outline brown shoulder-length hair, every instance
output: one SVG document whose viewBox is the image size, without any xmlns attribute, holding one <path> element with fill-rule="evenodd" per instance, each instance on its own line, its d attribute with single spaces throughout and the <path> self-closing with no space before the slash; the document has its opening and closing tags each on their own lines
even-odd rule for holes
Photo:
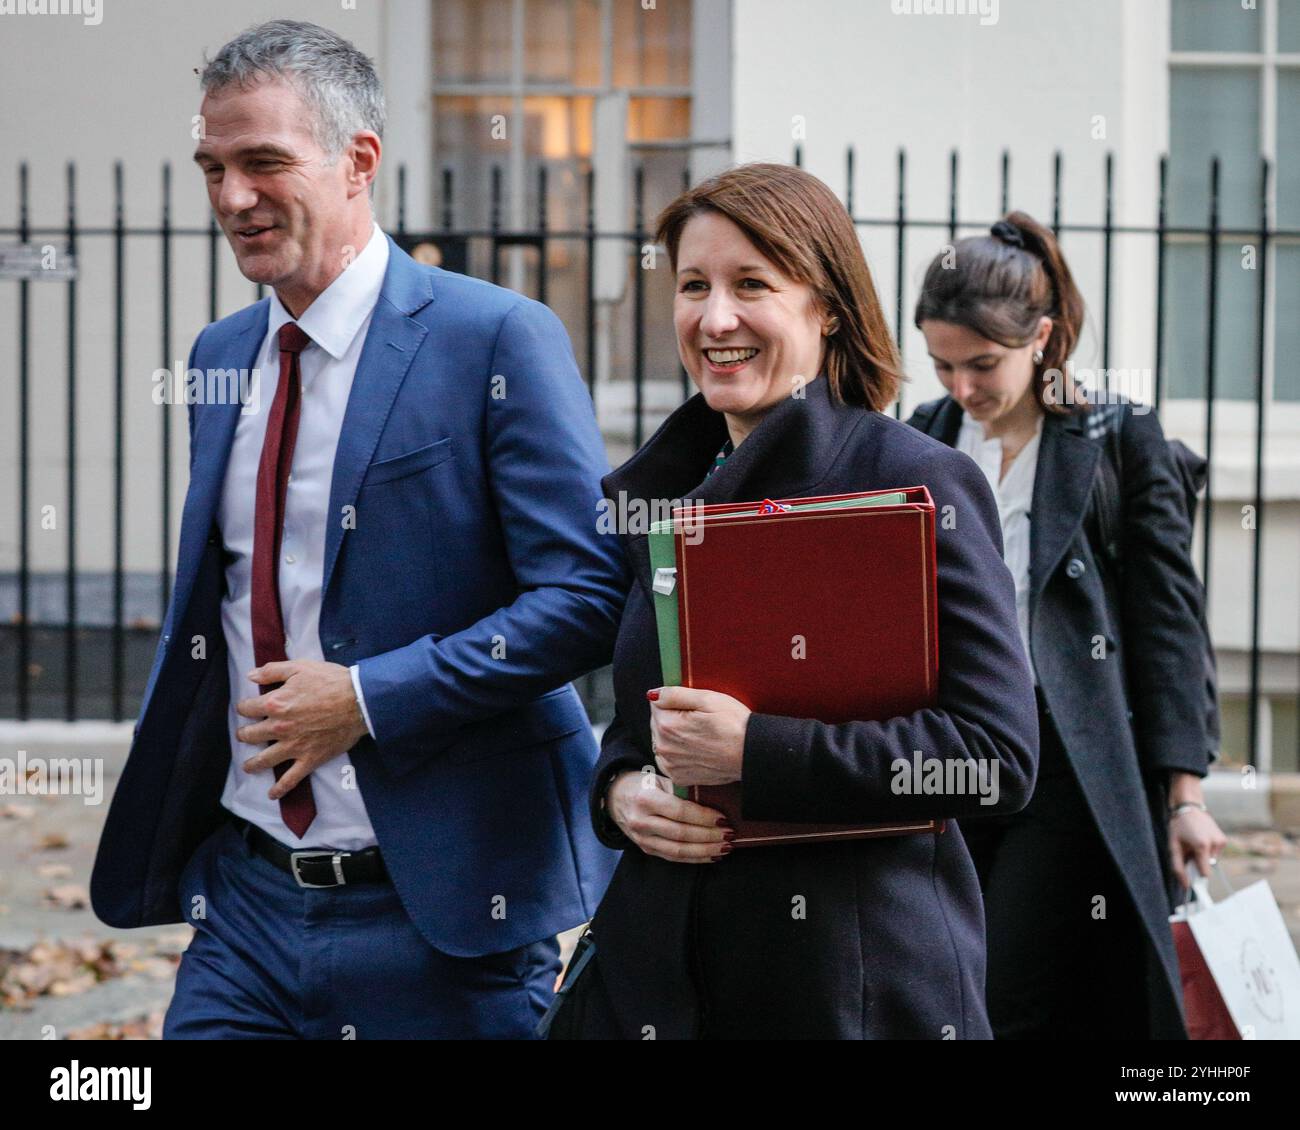
<svg viewBox="0 0 1300 1130">
<path fill-rule="evenodd" d="M 984 338 L 1010 348 L 1023 347 L 1035 338 L 1041 317 L 1050 316 L 1054 325 L 1034 374 L 1040 406 L 1047 412 L 1064 415 L 1086 412 L 1090 407 L 1083 389 L 1068 372 L 1067 363 L 1079 339 L 1086 307 L 1053 233 L 1025 212 L 1013 211 L 994 224 L 987 233 L 966 238 L 937 255 L 927 268 L 913 319 L 918 330 L 926 319 L 962 325 Z"/>
<path fill-rule="evenodd" d="M 657 218 L 656 242 L 667 248 L 671 269 L 676 273 L 677 253 L 683 229 L 691 218 L 705 211 L 720 213 L 738 226 L 754 246 L 788 278 L 811 287 L 818 310 L 832 328 L 826 338 L 825 372 L 832 391 L 843 402 L 880 410 L 894 400 L 904 376 L 898 351 L 891 335 L 851 218 L 837 197 L 822 181 L 799 168 L 775 163 L 747 163 L 719 173 L 681 194 Z"/>
</svg>

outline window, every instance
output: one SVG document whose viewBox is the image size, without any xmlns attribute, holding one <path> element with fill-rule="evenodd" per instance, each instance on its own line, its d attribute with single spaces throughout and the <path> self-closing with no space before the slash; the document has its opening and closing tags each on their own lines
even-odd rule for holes
<svg viewBox="0 0 1300 1130">
<path fill-rule="evenodd" d="M 617 0 L 433 0 L 433 119 L 438 219 L 450 211 L 454 230 L 485 233 L 496 221 L 504 231 L 527 232 L 538 228 L 540 170 L 547 170 L 546 219 L 550 232 L 583 232 L 587 223 L 587 173 L 592 168 L 596 103 L 601 96 L 625 91 L 628 99 L 626 145 L 632 164 L 643 167 L 643 225 L 652 230 L 656 214 L 682 190 L 692 148 L 692 0 L 657 0 L 653 7 Z M 546 248 L 546 300 L 567 324 L 579 358 L 586 356 L 586 256 L 583 241 L 552 238 Z M 671 325 L 671 284 L 666 271 L 642 272 L 646 288 L 643 335 L 646 377 L 676 377 L 679 368 Z M 604 334 L 597 326 L 595 367 L 616 380 L 629 378 L 636 349 L 631 326 L 632 278 L 638 261 L 629 242 L 627 294 Z M 499 282 L 527 293 L 538 294 L 539 253 L 532 248 L 510 248 L 501 255 Z M 488 240 L 472 241 L 467 270 L 491 278 Z M 493 177 L 500 183 L 499 213 L 493 217 Z M 451 198 L 443 200 L 444 172 L 451 176 Z M 630 210 L 620 230 L 629 233 L 635 228 Z"/>
<path fill-rule="evenodd" d="M 1220 162 L 1215 364 L 1216 398 L 1254 400 L 1259 320 L 1258 234 L 1261 216 L 1261 157 L 1272 163 L 1268 197 L 1270 228 L 1283 231 L 1300 229 L 1300 0 L 1260 0 L 1253 9 L 1231 0 L 1171 0 L 1169 225 L 1205 229 L 1210 225 L 1210 162 L 1216 155 Z M 1198 398 L 1206 396 L 1209 253 L 1206 235 L 1175 233 L 1168 238 L 1165 311 L 1168 344 L 1168 391 L 1173 397 Z M 1270 241 L 1267 275 L 1272 340 L 1265 378 L 1265 395 L 1275 401 L 1300 401 L 1300 329 L 1291 315 L 1300 297 L 1300 238 L 1279 235 Z"/>
<path fill-rule="evenodd" d="M 647 212 L 651 214 L 679 192 L 690 143 L 691 69 L 691 0 L 658 0 L 653 8 L 604 0 L 438 0 L 434 5 L 434 121 L 436 162 L 453 174 L 452 209 L 457 228 L 483 229 L 491 224 L 490 168 L 502 169 L 503 227 L 535 227 L 539 168 L 548 169 L 548 223 L 555 229 L 577 230 L 585 223 L 584 177 L 590 165 L 595 98 L 620 89 L 629 92 L 629 142 L 634 158 L 646 162 Z"/>
</svg>

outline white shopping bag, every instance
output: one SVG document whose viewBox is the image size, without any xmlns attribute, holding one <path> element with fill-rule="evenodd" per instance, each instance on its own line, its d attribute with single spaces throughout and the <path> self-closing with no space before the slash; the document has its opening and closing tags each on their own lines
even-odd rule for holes
<svg viewBox="0 0 1300 1130">
<path fill-rule="evenodd" d="M 1204 877 L 1192 882 L 1197 901 L 1187 909 L 1186 920 L 1232 1018 L 1244 1039 L 1300 1039 L 1300 960 L 1268 883 L 1262 880 L 1233 893 L 1217 903 L 1211 900 Z"/>
</svg>

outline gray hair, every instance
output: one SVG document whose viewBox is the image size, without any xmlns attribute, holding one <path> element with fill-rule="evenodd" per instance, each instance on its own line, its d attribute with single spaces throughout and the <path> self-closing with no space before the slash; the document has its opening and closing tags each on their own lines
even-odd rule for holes
<svg viewBox="0 0 1300 1130">
<path fill-rule="evenodd" d="M 199 81 L 204 92 L 209 93 L 232 84 L 245 88 L 263 77 L 282 77 L 290 81 L 313 112 L 313 134 L 330 161 L 337 160 L 357 132 L 368 129 L 382 138 L 386 116 L 384 94 L 372 61 L 351 43 L 330 30 L 305 21 L 276 20 L 248 29 L 224 45 L 212 60 L 206 62 Z"/>
</svg>

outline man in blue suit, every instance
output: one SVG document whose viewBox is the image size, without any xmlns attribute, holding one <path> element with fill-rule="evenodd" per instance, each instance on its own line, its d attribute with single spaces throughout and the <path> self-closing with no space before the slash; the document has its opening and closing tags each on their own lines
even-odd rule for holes
<svg viewBox="0 0 1300 1130">
<path fill-rule="evenodd" d="M 413 262 L 373 223 L 369 190 L 380 160 L 384 97 L 370 60 L 337 35 L 311 24 L 277 20 L 239 35 L 205 67 L 198 161 L 212 207 L 246 277 L 272 287 L 273 295 L 202 330 L 191 351 L 191 476 L 182 522 L 176 582 L 132 744 L 99 847 L 90 890 L 97 916 L 119 928 L 188 920 L 197 930 L 180 966 L 165 1038 L 528 1037 L 548 1001 L 559 966 L 555 934 L 591 918 L 617 858 L 593 838 L 585 800 L 597 748 L 570 678 L 608 662 L 627 586 L 616 538 L 598 533 L 599 480 L 609 465 L 564 328 L 546 307 L 499 287 Z M 246 402 L 214 395 L 230 369 L 255 373 Z"/>
</svg>

